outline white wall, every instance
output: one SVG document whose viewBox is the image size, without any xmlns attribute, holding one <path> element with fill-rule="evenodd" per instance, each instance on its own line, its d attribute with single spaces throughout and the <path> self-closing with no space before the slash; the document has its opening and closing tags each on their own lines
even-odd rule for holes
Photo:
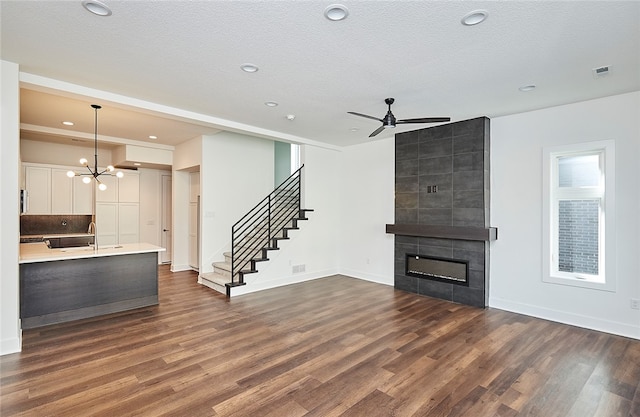
<svg viewBox="0 0 640 417">
<path fill-rule="evenodd" d="M 20 151 L 23 162 L 27 162 L 69 166 L 77 166 L 79 172 L 82 167 L 79 163 L 80 158 L 86 158 L 93 169 L 95 151 L 93 147 L 81 146 L 66 144 L 28 140 L 20 140 Z M 98 163 L 100 167 L 105 167 L 112 164 L 112 154 L 111 150 L 98 148 Z"/>
<path fill-rule="evenodd" d="M 19 315 L 19 272 L 18 268 L 19 252 L 19 171 L 20 167 L 19 142 L 19 84 L 18 65 L 5 61 L 1 61 L 0 78 L 1 101 L 0 114 L 1 127 L 0 154 L 0 192 L 3 196 L 0 200 L 0 254 L 0 355 L 21 351 L 21 335 Z"/>
<path fill-rule="evenodd" d="M 640 338 L 640 311 L 630 309 L 630 298 L 640 298 L 640 222 L 640 91 L 596 100 L 492 119 L 491 124 L 491 225 L 498 228 L 498 240 L 493 243 L 491 249 L 490 306 L 566 323 L 636 338 Z M 615 169 L 616 183 L 616 252 L 611 258 L 616 264 L 617 292 L 610 292 L 542 282 L 542 147 L 615 139 L 616 155 Z"/>
<path fill-rule="evenodd" d="M 201 184 L 201 258 L 200 272 L 204 273 L 213 271 L 212 262 L 223 262 L 223 252 L 230 251 L 231 226 L 274 189 L 274 146 L 272 141 L 230 132 L 221 132 L 214 135 L 203 137 L 202 148 Z"/>
<path fill-rule="evenodd" d="M 289 232 L 290 240 L 279 241 L 280 250 L 268 252 L 270 261 L 258 264 L 259 273 L 247 275 L 245 279 L 247 285 L 233 289 L 233 296 L 270 288 L 323 277 L 338 273 L 338 265 L 340 209 L 339 192 L 342 179 L 339 170 L 340 152 L 306 145 L 302 146 L 301 158 L 303 165 L 303 208 L 314 209 L 306 216 L 311 220 L 299 222 L 300 230 Z M 305 265 L 305 272 L 293 273 L 292 266 Z"/>
<path fill-rule="evenodd" d="M 395 142 L 394 137 L 345 148 L 340 155 L 340 192 L 339 196 L 341 221 L 339 228 L 339 257 L 340 273 L 349 276 L 390 285 L 394 285 L 394 235 L 385 233 L 385 224 L 394 224 L 395 166 Z"/>
</svg>

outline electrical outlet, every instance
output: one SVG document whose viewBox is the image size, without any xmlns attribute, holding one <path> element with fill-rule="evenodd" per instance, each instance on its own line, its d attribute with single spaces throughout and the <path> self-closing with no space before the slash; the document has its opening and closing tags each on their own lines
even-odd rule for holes
<svg viewBox="0 0 640 417">
<path fill-rule="evenodd" d="M 631 309 L 640 310 L 640 300 L 638 299 L 631 299 L 630 302 L 630 307 Z"/>
</svg>

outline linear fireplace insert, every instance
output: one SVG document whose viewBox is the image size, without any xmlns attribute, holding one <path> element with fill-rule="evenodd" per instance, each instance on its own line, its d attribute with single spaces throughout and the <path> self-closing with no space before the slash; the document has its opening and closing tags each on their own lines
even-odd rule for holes
<svg viewBox="0 0 640 417">
<path fill-rule="evenodd" d="M 469 265 L 468 261 L 456 259 L 442 258 L 412 254 L 406 254 L 406 268 L 405 275 L 410 276 L 455 284 L 465 286 L 469 286 L 469 282 L 468 278 L 469 272 Z"/>
</svg>

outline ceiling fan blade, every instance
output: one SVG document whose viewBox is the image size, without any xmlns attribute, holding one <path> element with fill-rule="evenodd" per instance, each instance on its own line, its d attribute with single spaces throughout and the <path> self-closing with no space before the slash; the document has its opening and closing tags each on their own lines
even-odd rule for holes
<svg viewBox="0 0 640 417">
<path fill-rule="evenodd" d="M 380 127 L 370 134 L 369 137 L 371 137 L 375 136 L 380 133 L 380 132 L 384 130 L 384 126 L 380 126 Z"/>
<path fill-rule="evenodd" d="M 371 119 L 376 120 L 382 122 L 382 119 L 379 119 L 379 118 L 367 115 L 355 112 L 346 112 L 353 115 L 354 115 Z"/>
<path fill-rule="evenodd" d="M 422 118 L 408 119 L 396 120 L 396 124 L 418 123 L 428 123 L 447 122 L 451 120 L 449 117 L 431 117 L 427 118 Z"/>
</svg>

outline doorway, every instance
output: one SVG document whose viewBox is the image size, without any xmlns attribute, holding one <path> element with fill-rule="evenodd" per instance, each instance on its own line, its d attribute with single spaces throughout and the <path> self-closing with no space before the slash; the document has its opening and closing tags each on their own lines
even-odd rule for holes
<svg viewBox="0 0 640 417">
<path fill-rule="evenodd" d="M 161 242 L 161 246 L 167 249 L 163 252 L 160 252 L 160 259 L 161 263 L 171 263 L 172 259 L 172 177 L 169 175 L 162 175 L 162 204 L 161 225 L 162 229 Z"/>
</svg>

